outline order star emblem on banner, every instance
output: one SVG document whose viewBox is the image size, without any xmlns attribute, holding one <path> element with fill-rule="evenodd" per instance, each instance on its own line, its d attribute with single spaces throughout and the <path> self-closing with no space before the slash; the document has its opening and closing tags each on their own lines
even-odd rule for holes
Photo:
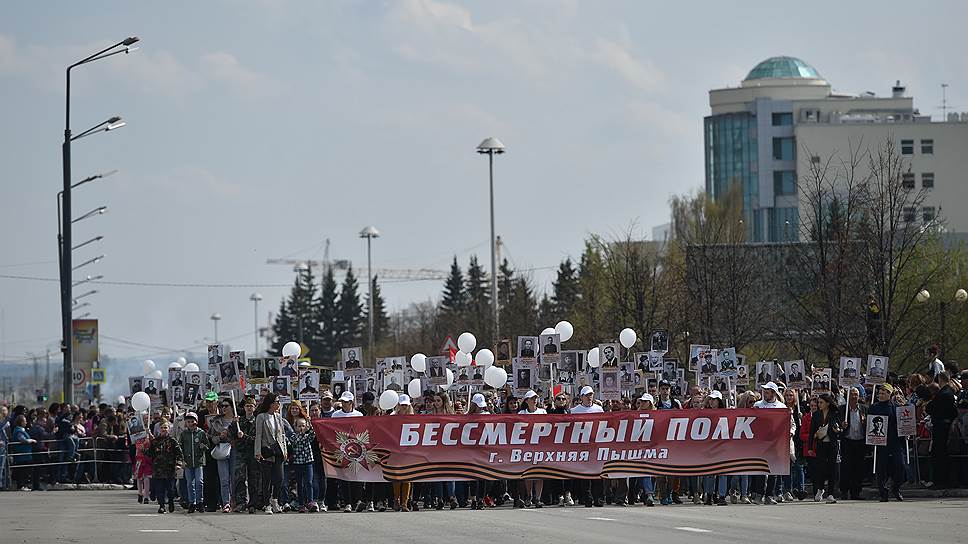
<svg viewBox="0 0 968 544">
<path fill-rule="evenodd" d="M 369 445 L 370 440 L 369 431 L 365 430 L 357 434 L 342 432 L 335 432 L 337 444 L 339 448 L 336 457 L 342 468 L 351 468 L 355 471 L 359 471 L 361 467 L 365 470 L 370 470 L 370 464 L 378 462 L 379 456 Z"/>
</svg>

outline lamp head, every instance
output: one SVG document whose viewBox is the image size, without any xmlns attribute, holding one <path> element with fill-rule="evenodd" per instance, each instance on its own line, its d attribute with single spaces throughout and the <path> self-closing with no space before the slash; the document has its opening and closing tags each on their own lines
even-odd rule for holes
<svg viewBox="0 0 968 544">
<path fill-rule="evenodd" d="M 481 154 L 503 154 L 506 150 L 504 144 L 494 137 L 488 137 L 479 144 L 476 151 Z"/>
<path fill-rule="evenodd" d="M 122 41 L 122 45 L 127 46 L 129 46 L 140 41 L 140 38 L 135 36 L 131 36 Z"/>
<path fill-rule="evenodd" d="M 360 231 L 360 238 L 374 238 L 379 237 L 380 233 L 374 226 L 368 226 Z"/>
</svg>

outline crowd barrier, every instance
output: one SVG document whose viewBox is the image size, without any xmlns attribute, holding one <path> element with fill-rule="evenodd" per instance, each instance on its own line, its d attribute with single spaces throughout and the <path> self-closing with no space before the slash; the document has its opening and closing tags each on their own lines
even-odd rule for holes
<svg viewBox="0 0 968 544">
<path fill-rule="evenodd" d="M 122 452 L 126 458 L 128 454 L 128 449 L 106 448 L 103 443 L 109 440 L 103 437 L 84 437 L 78 439 L 78 446 L 74 451 L 74 459 L 61 461 L 62 454 L 72 450 L 64 449 L 64 439 L 42 440 L 33 445 L 34 451 L 27 453 L 12 453 L 12 447 L 17 442 L 10 442 L 0 456 L 3 460 L 3 485 L 0 490 L 10 490 L 13 485 L 12 475 L 14 467 L 25 466 L 33 468 L 52 467 L 67 465 L 76 467 L 75 472 L 82 469 L 90 468 L 92 476 L 92 481 L 96 482 L 99 478 L 98 472 L 100 465 L 111 464 L 129 464 L 130 460 L 109 458 L 108 452 Z M 33 456 L 31 462 L 25 465 L 16 464 L 17 457 Z M 58 449 L 51 449 L 50 445 L 54 445 Z M 45 449 L 42 445 L 48 445 Z"/>
</svg>

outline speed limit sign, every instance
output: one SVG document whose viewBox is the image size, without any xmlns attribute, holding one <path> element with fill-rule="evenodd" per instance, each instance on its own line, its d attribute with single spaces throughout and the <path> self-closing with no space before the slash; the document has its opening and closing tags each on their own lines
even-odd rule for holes
<svg viewBox="0 0 968 544">
<path fill-rule="evenodd" d="M 85 369 L 81 368 L 74 368 L 72 374 L 73 386 L 82 386 L 86 384 L 87 378 L 87 373 Z"/>
</svg>

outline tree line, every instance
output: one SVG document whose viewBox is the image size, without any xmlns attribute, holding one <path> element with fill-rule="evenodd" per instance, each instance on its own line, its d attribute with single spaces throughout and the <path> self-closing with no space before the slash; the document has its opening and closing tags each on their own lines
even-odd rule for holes
<svg viewBox="0 0 968 544">
<path fill-rule="evenodd" d="M 953 295 L 961 286 L 960 266 L 968 263 L 963 246 L 945 235 L 943 218 L 911 220 L 911 210 L 920 210 L 929 193 L 905 183 L 911 165 L 890 139 L 869 147 L 859 141 L 843 152 L 819 158 L 804 150 L 808 163 L 799 180 L 799 216 L 795 224 L 783 224 L 789 243 L 749 243 L 750 217 L 744 214 L 738 182 L 729 193 L 715 200 L 702 193 L 672 197 L 672 227 L 668 240 L 646 240 L 634 224 L 620 235 L 588 237 L 578 258 L 561 260 L 549 292 L 540 293 L 529 273 L 516 271 L 505 258 L 499 265 L 497 290 L 501 339 L 535 334 L 563 319 L 571 321 L 576 332 L 565 348 L 586 349 L 606 341 L 615 341 L 621 328 L 632 327 L 641 341 L 635 350 L 648 350 L 641 342 L 656 328 L 670 332 L 670 355 L 685 361 L 690 343 L 735 348 L 750 359 L 805 359 L 810 363 L 835 367 L 840 356 L 882 355 L 892 357 L 891 369 L 909 371 L 923 365 L 926 347 L 939 345 L 946 360 L 958 360 L 968 348 L 959 333 L 968 323 L 968 315 Z M 470 330 L 478 337 L 478 347 L 493 346 L 497 340 L 492 322 L 490 276 L 474 255 L 463 269 L 455 256 L 438 299 L 416 302 L 389 315 L 374 279 L 375 357 L 434 352 L 446 336 Z M 319 288 L 309 267 L 298 272 L 290 297 L 283 301 L 273 327 L 275 351 L 289 339 L 302 339 L 315 362 L 334 364 L 340 348 L 365 344 L 368 310 L 351 269 L 338 288 L 332 270 L 326 271 Z M 931 292 L 928 301 L 919 303 L 918 292 Z"/>
</svg>

